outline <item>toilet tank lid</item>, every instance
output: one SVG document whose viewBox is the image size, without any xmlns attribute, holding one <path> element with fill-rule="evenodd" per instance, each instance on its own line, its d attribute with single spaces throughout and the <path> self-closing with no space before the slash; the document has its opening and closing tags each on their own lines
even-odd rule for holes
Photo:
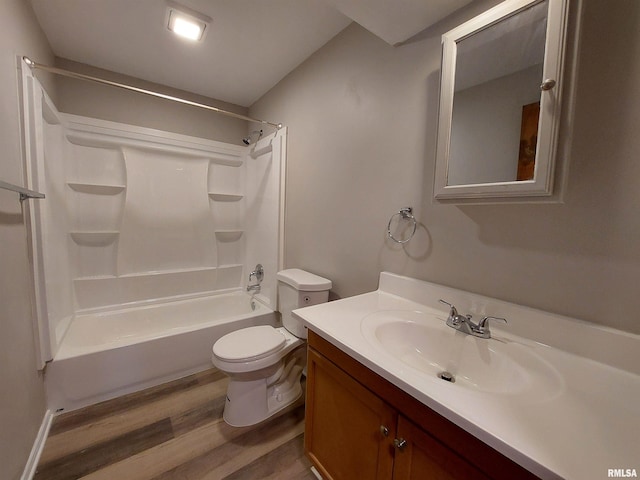
<svg viewBox="0 0 640 480">
<path fill-rule="evenodd" d="M 332 281 L 303 270 L 294 268 L 295 269 L 288 269 L 278 272 L 276 277 L 278 281 L 281 281 L 291 286 L 297 290 L 304 291 L 321 291 L 330 290 L 332 286 Z"/>
</svg>

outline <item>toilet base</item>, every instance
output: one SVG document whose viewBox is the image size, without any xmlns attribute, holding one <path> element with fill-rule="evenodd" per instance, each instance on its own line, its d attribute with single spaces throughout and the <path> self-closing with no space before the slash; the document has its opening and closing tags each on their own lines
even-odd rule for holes
<svg viewBox="0 0 640 480">
<path fill-rule="evenodd" d="M 306 346 L 303 345 L 291 353 L 277 369 L 275 373 L 266 378 L 257 379 L 247 378 L 240 376 L 232 376 L 228 386 L 223 416 L 225 422 L 232 426 L 239 427 L 253 425 L 265 420 L 291 404 L 302 396 L 301 377 L 303 368 L 306 362 Z"/>
</svg>

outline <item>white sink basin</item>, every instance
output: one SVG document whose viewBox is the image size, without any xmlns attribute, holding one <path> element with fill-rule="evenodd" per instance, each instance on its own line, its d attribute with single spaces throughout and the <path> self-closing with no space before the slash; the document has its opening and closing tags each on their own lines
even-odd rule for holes
<svg viewBox="0 0 640 480">
<path fill-rule="evenodd" d="M 440 318 L 430 313 L 398 310 L 376 312 L 363 317 L 361 325 L 361 331 L 365 339 L 373 346 L 404 365 L 443 382 L 451 375 L 450 384 L 479 392 L 514 395 L 526 394 L 528 398 L 539 400 L 552 396 L 562 389 L 562 379 L 556 370 L 530 347 L 517 342 L 494 339 L 481 339 L 455 330 L 445 325 L 444 316 Z"/>
</svg>

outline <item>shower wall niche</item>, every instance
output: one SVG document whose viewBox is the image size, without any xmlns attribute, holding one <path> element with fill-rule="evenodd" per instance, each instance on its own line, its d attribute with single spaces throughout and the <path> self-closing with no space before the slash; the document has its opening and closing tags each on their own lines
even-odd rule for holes
<svg viewBox="0 0 640 480">
<path fill-rule="evenodd" d="M 39 336 L 49 334 L 48 342 L 41 342 L 44 361 L 53 357 L 70 321 L 77 312 L 111 310 L 128 306 L 210 294 L 244 287 L 253 263 L 262 263 L 267 273 L 260 299 L 276 309 L 275 274 L 280 267 L 281 172 L 285 130 L 279 131 L 250 148 L 167 132 L 59 113 L 35 79 L 30 76 L 27 132 L 32 140 L 27 147 L 28 183 L 44 192 L 46 197 L 31 213 L 36 291 L 39 301 Z"/>
</svg>

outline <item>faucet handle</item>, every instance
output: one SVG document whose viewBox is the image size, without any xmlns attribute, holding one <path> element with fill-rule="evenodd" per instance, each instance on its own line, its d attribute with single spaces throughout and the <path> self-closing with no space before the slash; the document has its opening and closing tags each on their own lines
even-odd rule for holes
<svg viewBox="0 0 640 480">
<path fill-rule="evenodd" d="M 506 319 L 501 317 L 490 316 L 486 316 L 479 322 L 478 326 L 483 328 L 487 325 L 489 320 L 494 320 L 499 321 L 503 323 L 508 323 Z"/>
<path fill-rule="evenodd" d="M 508 323 L 506 319 L 501 317 L 490 316 L 486 316 L 481 319 L 476 327 L 476 332 L 482 335 L 486 338 L 490 338 L 489 323 L 490 320 L 499 321 L 506 324 Z"/>
<path fill-rule="evenodd" d="M 439 302 L 446 305 L 450 307 L 449 317 L 454 317 L 458 316 L 458 312 L 455 306 L 452 304 L 442 299 L 439 299 Z"/>
<path fill-rule="evenodd" d="M 254 271 L 250 272 L 249 277 L 249 281 L 251 281 L 251 278 L 255 276 L 257 283 L 261 283 L 264 277 L 264 269 L 262 265 L 261 264 L 257 264 Z"/>
<path fill-rule="evenodd" d="M 456 307 L 452 304 L 444 300 L 440 299 L 439 302 L 444 304 L 450 307 L 449 314 L 447 320 L 447 325 L 457 328 L 459 325 L 471 320 L 472 316 L 468 315 L 464 316 L 460 315 Z"/>
</svg>

